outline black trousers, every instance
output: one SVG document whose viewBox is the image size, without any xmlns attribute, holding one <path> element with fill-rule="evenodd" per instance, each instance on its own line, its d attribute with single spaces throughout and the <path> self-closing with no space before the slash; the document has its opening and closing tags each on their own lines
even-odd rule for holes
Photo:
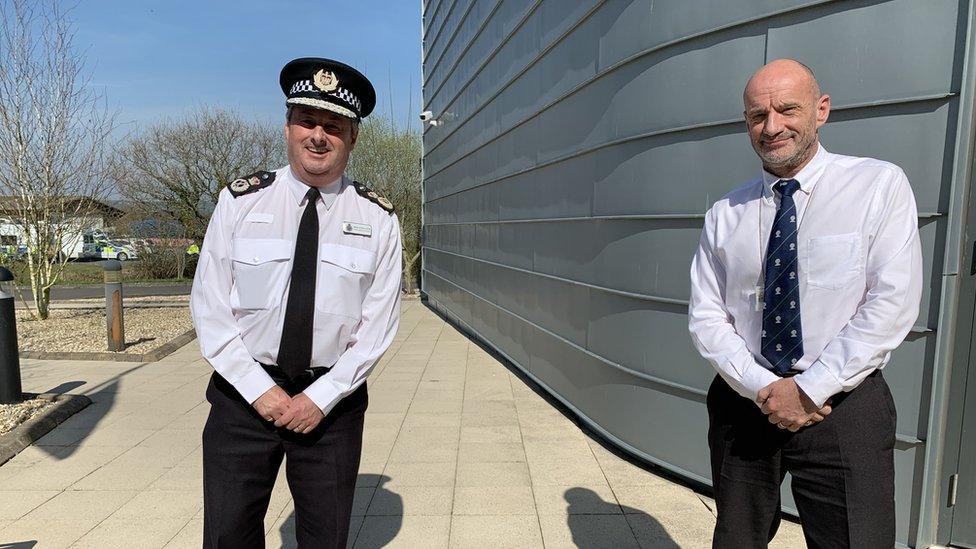
<svg viewBox="0 0 976 549">
<path fill-rule="evenodd" d="M 346 548 L 354 491 L 361 453 L 364 416 L 368 401 L 365 384 L 340 402 L 312 432 L 303 435 L 277 427 L 262 418 L 227 381 L 215 372 L 207 389 L 207 397 L 212 407 L 203 434 L 204 532 L 203 547 L 211 549 L 239 549 L 264 548 L 264 519 L 274 484 L 283 456 L 287 456 L 286 477 L 295 505 L 296 538 L 299 548 Z M 275 378 L 276 382 L 293 396 L 305 388 L 291 384 L 287 379 Z"/>
<path fill-rule="evenodd" d="M 755 403 L 739 395 L 717 375 L 706 396 L 710 423 L 708 436 L 718 517 L 713 539 L 714 548 L 764 548 L 776 533 L 780 519 L 780 486 L 787 472 L 792 474 L 792 489 L 806 541 L 810 549 L 826 548 L 891 549 L 895 541 L 894 472 L 895 408 L 889 389 L 880 371 L 876 371 L 851 392 L 833 396 L 833 412 L 822 422 L 793 433 L 771 424 Z"/>
</svg>

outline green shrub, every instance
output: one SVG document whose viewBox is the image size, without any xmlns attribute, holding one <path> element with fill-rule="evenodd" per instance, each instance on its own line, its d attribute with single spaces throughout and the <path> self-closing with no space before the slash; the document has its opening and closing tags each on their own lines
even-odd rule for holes
<svg viewBox="0 0 976 549">
<path fill-rule="evenodd" d="M 153 247 L 139 251 L 139 260 L 125 263 L 126 270 L 131 272 L 130 278 L 141 280 L 164 279 L 171 279 L 178 278 L 181 274 L 181 269 L 185 263 L 184 249 L 175 247 Z"/>
</svg>

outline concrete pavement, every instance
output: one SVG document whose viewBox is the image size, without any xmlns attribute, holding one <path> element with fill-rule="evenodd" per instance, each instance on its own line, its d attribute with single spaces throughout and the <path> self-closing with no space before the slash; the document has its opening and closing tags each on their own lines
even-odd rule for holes
<svg viewBox="0 0 976 549">
<path fill-rule="evenodd" d="M 400 331 L 394 344 L 369 379 L 370 400 L 349 547 L 614 547 L 709 547 L 713 502 L 685 487 L 642 470 L 604 449 L 484 351 L 414 300 L 404 302 Z M 69 391 L 88 395 L 95 402 L 0 468 L 0 545 L 37 541 L 36 547 L 201 547 L 202 502 L 200 434 L 209 409 L 203 393 L 211 372 L 194 342 L 159 362 L 135 365 L 108 362 L 22 361 L 25 392 Z M 294 546 L 293 506 L 282 475 L 277 483 L 265 522 L 268 547 Z M 797 524 L 783 523 L 773 547 L 803 547 Z"/>
</svg>

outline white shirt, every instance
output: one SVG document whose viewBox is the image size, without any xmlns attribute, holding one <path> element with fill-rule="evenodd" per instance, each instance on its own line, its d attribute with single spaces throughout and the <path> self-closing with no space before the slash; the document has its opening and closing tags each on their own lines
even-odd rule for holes
<svg viewBox="0 0 976 549">
<path fill-rule="evenodd" d="M 891 351 L 901 343 L 917 318 L 922 286 L 921 257 L 916 203 L 906 175 L 898 166 L 878 160 L 837 155 L 819 147 L 815 156 L 795 177 L 801 188 L 793 196 L 798 214 L 798 249 L 800 309 L 804 355 L 793 368 L 802 372 L 792 379 L 820 407 L 834 394 L 854 389 L 867 375 L 886 364 Z M 766 246 L 780 198 L 771 188 L 780 178 L 767 173 L 724 196 L 707 212 L 698 250 L 692 262 L 689 328 L 696 348 L 740 395 L 755 400 L 759 390 L 778 379 L 761 353 L 762 313 L 757 307 L 757 290 L 762 297 L 762 271 Z"/>
<path fill-rule="evenodd" d="M 190 307 L 202 355 L 250 404 L 276 384 L 259 363 L 276 364 L 285 312 L 298 226 L 306 204 L 307 187 L 287 167 L 277 170 L 274 182 L 269 186 L 235 198 L 226 188 L 221 192 L 216 209 L 209 222 L 191 292 Z M 340 400 L 358 387 L 391 343 L 398 327 L 401 274 L 401 251 L 398 218 L 359 194 L 346 176 L 320 189 L 322 198 L 316 202 L 320 230 L 311 367 L 333 367 L 303 391 L 327 414 Z M 351 228 L 346 223 L 359 224 Z"/>
</svg>

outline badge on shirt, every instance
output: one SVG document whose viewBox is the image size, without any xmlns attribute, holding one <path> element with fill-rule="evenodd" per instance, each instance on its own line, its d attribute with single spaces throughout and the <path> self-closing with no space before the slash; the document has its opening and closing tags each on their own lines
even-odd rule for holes
<svg viewBox="0 0 976 549">
<path fill-rule="evenodd" d="M 251 212 L 246 216 L 245 221 L 251 223 L 273 223 L 274 219 L 274 215 L 269 213 Z"/>
<path fill-rule="evenodd" d="M 371 225 L 367 224 L 348 222 L 343 222 L 342 229 L 344 234 L 349 234 L 370 237 L 372 233 Z"/>
</svg>

